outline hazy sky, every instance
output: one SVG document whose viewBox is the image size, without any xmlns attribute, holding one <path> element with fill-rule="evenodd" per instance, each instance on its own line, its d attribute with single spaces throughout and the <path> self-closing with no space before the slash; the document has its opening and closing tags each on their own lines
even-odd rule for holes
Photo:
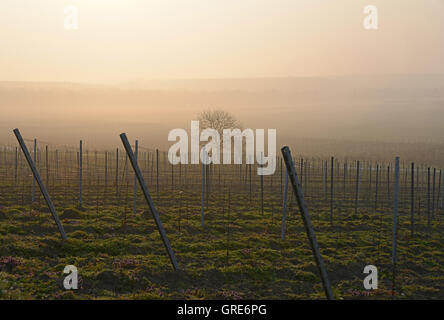
<svg viewBox="0 0 444 320">
<path fill-rule="evenodd" d="M 58 81 L 123 82 L 133 80 L 168 78 L 267 77 L 276 76 L 309 76 L 408 73 L 444 73 L 444 0 L 144 0 L 0 0 L 0 80 L 29 81 Z M 361 26 L 364 18 L 363 8 L 371 3 L 379 8 L 379 31 L 367 31 Z M 71 4 L 79 7 L 79 31 L 64 30 L 64 7 Z"/>
</svg>

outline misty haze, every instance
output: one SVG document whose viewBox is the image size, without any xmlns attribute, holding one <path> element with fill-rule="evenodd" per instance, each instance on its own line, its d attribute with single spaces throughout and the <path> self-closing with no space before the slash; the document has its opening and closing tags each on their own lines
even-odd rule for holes
<svg viewBox="0 0 444 320">
<path fill-rule="evenodd" d="M 168 147 L 167 135 L 170 130 L 177 128 L 189 129 L 190 120 L 195 120 L 200 111 L 210 108 L 222 109 L 233 113 L 246 128 L 276 128 L 278 132 L 278 143 L 289 144 L 305 141 L 298 151 L 307 154 L 327 153 L 332 140 L 345 152 L 358 142 L 371 143 L 408 143 L 441 145 L 444 141 L 444 128 L 442 121 L 444 114 L 444 75 L 416 75 L 412 76 L 381 76 L 302 78 L 240 79 L 222 79 L 133 82 L 116 86 L 105 86 L 68 83 L 32 83 L 0 82 L 0 108 L 4 111 L 0 122 L 1 142 L 12 144 L 14 141 L 10 133 L 12 124 L 21 128 L 25 135 L 55 144 L 66 145 L 76 145 L 81 138 L 91 147 L 102 149 L 114 147 L 119 143 L 118 134 L 123 131 L 140 140 L 143 144 L 164 149 Z"/>
<path fill-rule="evenodd" d="M 208 307 L 212 303 L 228 317 L 283 319 L 285 310 L 275 300 L 289 300 L 290 313 L 301 308 L 293 300 L 323 299 L 444 300 L 444 0 L 114 0 L 0 0 L 0 300 L 105 300 L 173 300 L 171 304 L 149 303 L 148 309 L 159 307 L 163 319 L 222 316 Z M 254 305 L 241 300 L 255 300 L 267 314 L 254 313 Z M 312 319 L 319 309 L 309 306 Z"/>
</svg>

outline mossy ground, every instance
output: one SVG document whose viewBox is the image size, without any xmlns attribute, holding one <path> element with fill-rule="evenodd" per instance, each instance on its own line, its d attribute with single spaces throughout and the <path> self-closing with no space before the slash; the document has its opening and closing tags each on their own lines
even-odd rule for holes
<svg viewBox="0 0 444 320">
<path fill-rule="evenodd" d="M 274 187 L 266 184 L 265 213 L 261 213 L 258 188 L 254 189 L 253 200 L 249 200 L 248 187 L 235 188 L 221 187 L 212 189 L 205 215 L 205 229 L 200 226 L 200 191 L 198 187 L 177 187 L 154 196 L 164 226 L 182 271 L 174 272 L 154 222 L 141 194 L 139 198 L 137 215 L 132 214 L 132 203 L 129 194 L 118 204 L 108 199 L 115 197 L 112 189 L 95 194 L 93 185 L 85 196 L 85 207 L 81 209 L 74 207 L 75 200 L 66 201 L 66 192 L 57 193 L 55 187 L 51 188 L 56 208 L 68 236 L 68 241 L 62 241 L 52 218 L 41 198 L 32 205 L 7 186 L 2 186 L 0 206 L 0 299 L 321 299 L 325 296 L 300 215 L 294 200 L 290 198 L 285 241 L 281 240 L 281 200 L 276 182 Z M 316 234 L 336 299 L 444 299 L 444 264 L 442 211 L 437 209 L 429 231 L 425 209 L 415 215 L 415 234 L 410 236 L 410 218 L 406 207 L 401 210 L 398 240 L 398 260 L 395 293 L 392 297 L 392 213 L 390 208 L 371 209 L 371 198 L 362 201 L 358 214 L 354 213 L 352 197 L 335 201 L 334 217 L 331 225 L 329 202 L 315 192 L 318 188 L 312 184 L 307 200 Z M 371 264 L 377 266 L 379 271 L 379 290 L 370 292 L 363 289 L 364 267 Z M 75 265 L 79 272 L 79 288 L 76 292 L 63 289 L 64 269 L 65 265 Z"/>
</svg>

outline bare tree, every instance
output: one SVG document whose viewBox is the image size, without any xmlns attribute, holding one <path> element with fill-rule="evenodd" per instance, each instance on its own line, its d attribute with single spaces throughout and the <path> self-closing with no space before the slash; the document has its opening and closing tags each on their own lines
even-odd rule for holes
<svg viewBox="0 0 444 320">
<path fill-rule="evenodd" d="M 243 130 L 242 124 L 230 113 L 223 110 L 217 109 L 207 109 L 199 114 L 198 117 L 200 124 L 201 129 L 215 129 L 219 134 L 221 141 L 223 141 L 223 131 L 226 129 L 238 129 Z M 244 154 L 246 142 L 244 139 L 242 142 L 242 148 Z M 220 158 L 222 161 L 223 155 L 223 151 L 221 148 L 220 153 Z M 234 145 L 232 145 L 232 155 L 234 151 Z M 202 142 L 200 143 L 203 145 L 206 143 Z"/>
<path fill-rule="evenodd" d="M 201 129 L 205 129 L 209 128 L 217 130 L 222 137 L 224 129 L 232 129 L 237 128 L 241 129 L 242 126 L 234 116 L 228 112 L 218 109 L 212 110 L 214 109 L 209 109 L 202 112 L 198 115 L 198 119 L 200 122 Z"/>
</svg>

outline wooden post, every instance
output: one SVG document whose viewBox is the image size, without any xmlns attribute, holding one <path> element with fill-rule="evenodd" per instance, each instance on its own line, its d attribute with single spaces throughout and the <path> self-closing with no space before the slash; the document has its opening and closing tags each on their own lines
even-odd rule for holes
<svg viewBox="0 0 444 320">
<path fill-rule="evenodd" d="M 330 193 L 330 221 L 332 225 L 333 223 L 333 215 L 334 197 L 334 157 L 331 157 L 331 170 Z"/>
<path fill-rule="evenodd" d="M 226 229 L 226 260 L 228 266 L 229 261 L 229 257 L 230 231 L 230 222 L 231 204 L 231 189 L 229 189 L 228 192 L 228 206 L 227 210 Z"/>
<path fill-rule="evenodd" d="M 159 151 L 160 150 L 156 149 L 156 191 L 157 199 L 159 202 Z"/>
<path fill-rule="evenodd" d="M 137 210 L 137 178 L 135 174 L 134 176 L 134 187 L 133 204 L 133 214 L 136 214 Z M 137 162 L 138 160 L 138 140 L 136 140 L 135 143 L 135 158 Z"/>
<path fill-rule="evenodd" d="M 124 173 L 125 181 L 128 187 L 129 181 L 129 175 L 128 171 L 129 167 L 128 160 L 128 154 L 126 154 L 125 157 L 125 171 Z"/>
<path fill-rule="evenodd" d="M 132 166 L 140 185 L 146 200 L 151 211 L 156 224 L 164 245 L 167 250 L 169 257 L 175 271 L 179 271 L 179 267 L 177 262 L 173 251 L 168 238 L 164 229 L 158 213 L 150 194 L 137 162 L 136 158 L 133 152 L 130 144 L 125 133 L 122 133 L 120 136 L 123 144 Z"/>
<path fill-rule="evenodd" d="M 105 195 L 107 191 L 108 177 L 108 153 L 109 152 L 105 151 L 105 178 L 104 176 L 105 180 Z"/>
<path fill-rule="evenodd" d="M 151 184 L 153 184 L 154 166 L 154 151 L 152 155 L 151 153 L 151 165 L 150 176 L 150 180 Z"/>
<path fill-rule="evenodd" d="M 14 171 L 14 186 L 17 186 L 18 180 L 18 149 L 16 146 L 15 150 L 15 154 Z"/>
<path fill-rule="evenodd" d="M 59 175 L 59 160 L 58 151 L 56 148 L 55 155 L 55 160 L 56 168 L 55 177 L 55 181 L 58 181 Z M 89 169 L 89 166 L 88 167 Z"/>
<path fill-rule="evenodd" d="M 346 190 L 347 174 L 347 163 L 345 160 L 344 164 L 343 173 L 343 198 L 345 201 L 346 197 Z"/>
<path fill-rule="evenodd" d="M 390 176 L 391 170 L 390 163 L 387 167 L 387 203 L 391 202 L 390 201 Z"/>
<path fill-rule="evenodd" d="M 326 201 L 327 199 L 327 185 L 326 181 L 327 173 L 327 161 L 322 161 L 323 169 L 323 187 L 324 197 Z"/>
<path fill-rule="evenodd" d="M 263 216 L 264 214 L 264 176 L 262 175 L 260 175 L 260 179 L 261 195 L 261 212 Z M 263 163 L 263 154 L 261 151 L 261 167 Z"/>
<path fill-rule="evenodd" d="M 63 240 L 66 240 L 67 238 L 66 234 L 60 221 L 46 188 L 41 179 L 38 171 L 34 163 L 23 139 L 18 129 L 14 129 L 14 133 L 29 165 L 40 189 L 50 210 Z"/>
<path fill-rule="evenodd" d="M 358 212 L 358 205 L 360 184 L 360 161 L 357 161 L 357 165 L 356 180 L 356 186 L 355 203 L 355 214 L 359 213 Z"/>
<path fill-rule="evenodd" d="M 202 189 L 201 190 L 201 227 L 204 228 L 205 222 L 205 216 L 204 218 L 205 211 L 204 213 L 205 207 L 205 196 L 206 168 L 206 151 L 204 147 L 203 149 L 202 173 L 201 179 L 202 177 L 201 185 Z"/>
<path fill-rule="evenodd" d="M 376 167 L 376 173 L 375 190 L 375 203 L 374 208 L 375 206 L 375 213 L 377 209 L 378 199 L 378 194 L 379 178 L 379 164 L 377 164 Z"/>
<path fill-rule="evenodd" d="M 205 204 L 207 211 L 209 206 L 210 188 L 211 179 L 212 169 L 211 171 L 212 166 L 213 165 L 209 164 L 207 165 L 206 165 L 205 184 L 206 189 L 205 196 L 205 200 L 206 204 Z M 206 153 L 206 158 L 208 161 L 208 153 Z"/>
<path fill-rule="evenodd" d="M 440 208 L 440 206 L 439 204 L 441 199 L 441 195 L 442 179 L 442 170 L 439 170 L 438 187 L 437 195 L 436 206 L 438 208 Z"/>
<path fill-rule="evenodd" d="M 249 164 L 249 198 L 251 204 L 252 198 L 252 164 Z"/>
<path fill-rule="evenodd" d="M 301 186 L 303 189 L 304 191 L 304 186 L 305 186 L 303 182 L 304 174 L 304 170 L 303 172 L 304 166 L 304 160 L 302 157 L 300 160 L 300 178 Z"/>
<path fill-rule="evenodd" d="M 3 150 L 4 151 L 3 154 L 4 159 L 3 163 L 4 161 L 5 171 L 5 177 L 7 177 L 7 172 L 8 168 L 7 163 L 7 150 L 5 146 Z"/>
<path fill-rule="evenodd" d="M 419 169 L 420 169 L 418 165 L 416 168 L 416 186 L 418 201 L 418 216 L 420 216 L 421 212 L 421 196 L 420 183 L 419 185 L 420 180 Z"/>
<path fill-rule="evenodd" d="M 436 168 L 433 168 L 433 173 L 432 190 L 432 205 L 431 214 L 433 220 L 435 217 L 435 195 L 436 177 Z"/>
<path fill-rule="evenodd" d="M 442 210 L 443 206 L 444 192 L 444 186 L 443 188 L 444 180 L 444 175 L 443 177 L 444 171 L 443 173 L 441 169 L 440 171 L 440 178 L 442 182 L 441 185 L 440 198 L 439 202 L 439 206 Z"/>
<path fill-rule="evenodd" d="M 308 198 L 309 185 L 308 181 L 309 177 L 310 164 L 309 160 L 305 160 L 304 168 L 305 172 L 304 177 L 304 186 L 305 190 L 304 193 Z"/>
<path fill-rule="evenodd" d="M 281 239 L 284 240 L 285 240 L 286 223 L 287 209 L 287 204 L 288 184 L 288 173 L 286 169 L 285 174 L 285 179 L 283 195 L 283 212 L 281 230 Z"/>
<path fill-rule="evenodd" d="M 415 235 L 414 234 L 414 191 L 415 173 L 415 166 L 413 162 L 411 164 L 411 193 L 410 191 L 411 203 L 411 236 Z"/>
<path fill-rule="evenodd" d="M 428 230 L 430 234 L 431 228 L 431 205 L 430 200 L 431 178 L 431 170 L 429 166 L 427 173 L 428 171 L 427 180 L 427 212 L 428 226 Z"/>
<path fill-rule="evenodd" d="M 81 209 L 83 205 L 82 191 L 83 183 L 83 142 L 84 141 L 80 140 L 79 160 L 79 204 Z"/>
<path fill-rule="evenodd" d="M 394 295 L 395 290 L 396 276 L 397 254 L 397 245 L 398 223 L 398 207 L 399 185 L 399 157 L 396 157 L 395 162 L 395 173 L 394 196 L 394 200 L 393 223 L 392 246 L 392 262 L 393 266 L 392 289 L 392 295 Z"/>
<path fill-rule="evenodd" d="M 296 197 L 308 238 L 321 278 L 326 297 L 329 301 L 334 299 L 327 273 L 320 251 L 316 238 L 316 237 L 311 221 L 308 209 L 305 202 L 304 197 L 301 186 L 299 182 L 297 174 L 291 154 L 289 147 L 285 147 L 281 150 L 283 155 L 287 170 L 293 189 L 295 196 Z"/>
<path fill-rule="evenodd" d="M 283 161 L 281 157 L 280 162 L 280 186 L 281 198 L 283 201 Z"/>
<path fill-rule="evenodd" d="M 49 158 L 48 145 L 46 145 L 45 150 L 45 159 L 46 175 L 46 185 L 49 190 Z"/>
<path fill-rule="evenodd" d="M 115 179 L 116 187 L 116 196 L 119 197 L 119 150 L 117 147 L 116 152 L 116 175 Z"/>
<path fill-rule="evenodd" d="M 174 194 L 174 167 L 172 163 L 170 164 L 171 166 L 171 190 Z"/>
<path fill-rule="evenodd" d="M 33 176 L 32 185 L 32 203 L 34 203 L 35 199 L 35 183 L 36 181 L 34 177 Z M 36 163 L 37 157 L 37 139 L 34 139 L 34 155 L 33 153 L 34 159 L 34 163 Z"/>
<path fill-rule="evenodd" d="M 368 166 L 369 176 L 369 190 L 372 190 L 372 173 L 373 167 L 372 169 L 372 164 L 370 161 Z M 368 200 L 370 207 L 371 205 L 371 197 L 369 192 Z"/>
</svg>

